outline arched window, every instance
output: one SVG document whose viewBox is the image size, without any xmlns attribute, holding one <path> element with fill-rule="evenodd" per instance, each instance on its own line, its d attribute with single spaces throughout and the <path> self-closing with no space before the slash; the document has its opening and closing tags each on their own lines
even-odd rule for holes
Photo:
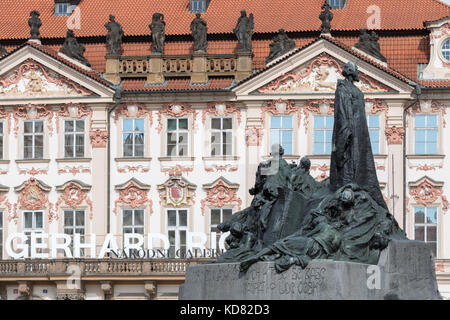
<svg viewBox="0 0 450 320">
<path fill-rule="evenodd" d="M 444 41 L 442 47 L 442 54 L 444 58 L 448 61 L 450 61 L 450 39 L 448 39 Z"/>
</svg>

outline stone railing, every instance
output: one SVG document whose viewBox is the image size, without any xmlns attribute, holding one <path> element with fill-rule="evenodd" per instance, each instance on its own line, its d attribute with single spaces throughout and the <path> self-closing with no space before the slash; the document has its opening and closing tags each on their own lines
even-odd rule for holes
<svg viewBox="0 0 450 320">
<path fill-rule="evenodd" d="M 151 276 L 151 275 L 184 276 L 187 267 L 189 266 L 212 261 L 209 259 L 53 259 L 43 260 L 4 260 L 0 261 L 0 278 L 29 277 L 55 276 L 70 275 L 74 272 L 74 267 L 79 268 L 81 277 L 118 275 L 128 275 Z"/>
<path fill-rule="evenodd" d="M 209 76 L 230 76 L 234 77 L 236 81 L 242 80 L 252 73 L 252 53 L 235 53 L 233 54 L 202 54 L 180 55 L 165 55 L 157 54 L 138 56 L 107 56 L 105 78 L 110 81 L 116 84 L 123 78 L 147 78 L 147 83 L 152 84 L 160 84 L 165 82 L 166 77 L 190 77 L 192 83 L 207 83 Z"/>
</svg>

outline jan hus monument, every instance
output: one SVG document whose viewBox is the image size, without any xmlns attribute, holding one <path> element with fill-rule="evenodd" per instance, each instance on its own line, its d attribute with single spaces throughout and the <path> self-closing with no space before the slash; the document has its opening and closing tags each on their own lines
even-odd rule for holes
<svg viewBox="0 0 450 320">
<path fill-rule="evenodd" d="M 218 226 L 219 230 L 231 233 L 226 240 L 229 249 L 212 263 L 190 267 L 187 271 L 185 284 L 180 288 L 180 299 L 231 299 L 235 300 L 250 299 L 441 299 L 437 287 L 431 251 L 425 242 L 408 240 L 405 234 L 389 211 L 381 193 L 374 163 L 365 111 L 364 94 L 353 84 L 358 80 L 358 67 L 351 61 L 345 65 L 342 74 L 345 78 L 338 81 L 334 101 L 334 124 L 329 178 L 319 183 L 309 174 L 310 162 L 307 157 L 302 158 L 299 164 L 288 164 L 283 158 L 283 148 L 277 145 L 272 146 L 271 159 L 259 164 L 256 174 L 255 185 L 249 191 L 253 198 L 250 207 L 233 214 L 231 218 Z"/>
</svg>

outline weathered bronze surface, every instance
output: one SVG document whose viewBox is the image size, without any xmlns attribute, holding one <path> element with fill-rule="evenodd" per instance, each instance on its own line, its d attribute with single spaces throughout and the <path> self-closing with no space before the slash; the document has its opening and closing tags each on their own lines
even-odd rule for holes
<svg viewBox="0 0 450 320">
<path fill-rule="evenodd" d="M 251 12 L 247 18 L 246 10 L 241 10 L 241 15 L 238 20 L 236 26 L 233 30 L 239 42 L 240 46 L 237 52 L 252 52 L 252 36 L 254 32 L 254 18 Z"/>
<path fill-rule="evenodd" d="M 165 27 L 166 23 L 164 20 L 164 15 L 160 13 L 154 13 L 152 17 L 152 22 L 149 26 L 149 27 L 151 31 L 153 48 L 152 49 L 152 53 L 158 53 L 162 54 L 164 53 L 165 31 Z"/>
<path fill-rule="evenodd" d="M 279 29 L 279 33 L 278 34 L 273 40 L 273 42 L 269 45 L 270 47 L 270 52 L 267 58 L 266 59 L 266 63 L 268 63 L 273 60 L 294 49 L 296 46 L 294 41 L 288 37 L 284 30 L 285 29 Z"/>
<path fill-rule="evenodd" d="M 196 17 L 191 23 L 190 27 L 192 34 L 193 39 L 194 37 L 194 52 L 199 52 L 206 53 L 208 43 L 207 40 L 207 25 L 206 21 L 202 18 L 200 13 L 196 13 Z"/>
<path fill-rule="evenodd" d="M 294 264 L 305 268 L 312 259 L 322 259 L 377 264 L 380 253 L 392 239 L 405 240 L 406 235 L 389 212 L 380 190 L 372 153 L 365 112 L 364 95 L 352 82 L 358 81 L 358 69 L 352 61 L 344 66 L 343 72 L 344 80 L 338 80 L 335 99 L 330 178 L 320 182 L 313 179 L 309 172 L 311 163 L 307 157 L 302 158 L 299 165 L 289 165 L 283 158 L 283 148 L 277 145 L 272 146 L 271 159 L 259 164 L 256 175 L 255 186 L 249 191 L 254 197 L 250 207 L 236 213 L 228 220 L 219 225 L 218 229 L 224 232 L 230 231 L 230 236 L 226 239 L 229 249 L 217 259 L 216 263 L 239 262 L 241 271 L 245 271 L 254 263 L 261 261 L 274 261 L 277 272 L 284 272 Z"/>
<path fill-rule="evenodd" d="M 379 38 L 375 31 L 373 31 L 369 34 L 367 30 L 368 29 L 360 29 L 360 34 L 358 42 L 355 45 L 355 47 L 376 58 L 384 62 L 388 62 L 386 58 L 381 52 L 380 46 L 378 42 Z"/>
<path fill-rule="evenodd" d="M 320 13 L 319 18 L 322 22 L 321 28 L 321 32 L 325 34 L 329 34 L 331 29 L 331 22 L 333 19 L 333 14 L 331 11 L 331 7 L 326 0 L 324 4 L 322 7 L 323 11 Z"/>
<path fill-rule="evenodd" d="M 40 13 L 38 11 L 34 10 L 30 12 L 30 19 L 28 20 L 28 24 L 30 28 L 30 35 L 31 35 L 30 39 L 37 40 L 39 39 L 40 34 L 40 30 L 39 30 L 42 25 L 42 23 L 39 17 L 40 15 Z"/>
</svg>

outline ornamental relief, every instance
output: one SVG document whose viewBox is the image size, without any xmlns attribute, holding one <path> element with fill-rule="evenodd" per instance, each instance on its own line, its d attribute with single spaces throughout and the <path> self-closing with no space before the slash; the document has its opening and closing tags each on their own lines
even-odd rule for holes
<svg viewBox="0 0 450 320">
<path fill-rule="evenodd" d="M 115 188 L 119 193 L 118 199 L 114 203 L 113 211 L 116 215 L 119 204 L 126 207 L 139 208 L 146 207 L 144 206 L 148 205 L 150 214 L 154 213 L 153 212 L 153 202 L 148 196 L 148 191 L 150 190 L 150 186 L 141 183 L 136 179 L 132 178 L 126 183 Z"/>
<path fill-rule="evenodd" d="M 212 102 L 208 103 L 207 108 L 202 110 L 202 121 L 204 125 L 206 121 L 206 117 L 208 113 L 213 115 L 219 117 L 229 116 L 235 113 L 236 113 L 237 118 L 238 122 L 239 125 L 241 122 L 241 110 L 232 103 L 230 102 L 217 101 L 219 102 Z"/>
<path fill-rule="evenodd" d="M 55 215 L 57 215 L 59 207 L 63 204 L 73 209 L 75 209 L 81 205 L 84 201 L 89 207 L 90 211 L 90 219 L 93 220 L 93 203 L 87 193 L 92 188 L 77 181 L 70 181 L 62 185 L 57 187 L 57 191 L 62 191 L 62 193 L 59 197 L 55 205 Z"/>
<path fill-rule="evenodd" d="M 337 81 L 344 78 L 342 75 L 343 64 L 326 53 L 322 53 L 305 66 L 299 67 L 289 72 L 274 80 L 270 83 L 257 90 L 258 93 L 268 93 L 272 94 L 281 93 L 334 93 L 336 89 Z M 360 81 L 354 83 L 361 91 L 366 93 L 375 92 L 387 92 L 391 89 L 364 74 L 359 74 Z"/>
<path fill-rule="evenodd" d="M 294 101 L 288 100 L 279 99 L 274 101 L 267 101 L 264 107 L 262 107 L 262 112 L 261 116 L 262 120 L 262 126 L 265 127 L 265 115 L 268 111 L 273 115 L 288 115 L 292 113 L 297 113 L 297 124 L 300 128 L 301 116 L 301 111 L 300 107 L 296 106 Z"/>
<path fill-rule="evenodd" d="M 172 102 L 174 103 L 167 103 L 163 106 L 161 110 L 158 111 L 158 122 L 157 133 L 161 133 L 163 126 L 162 122 L 162 118 L 163 114 L 169 117 L 177 117 L 175 118 L 183 117 L 187 115 L 192 114 L 193 118 L 192 119 L 192 130 L 196 130 L 196 125 L 195 125 L 197 117 L 197 112 L 186 103 Z"/>
<path fill-rule="evenodd" d="M 234 206 L 237 205 L 239 211 L 241 210 L 242 200 L 236 195 L 239 185 L 230 183 L 221 177 L 209 185 L 202 186 L 207 190 L 207 194 L 205 199 L 201 200 L 201 207 L 202 215 L 205 216 L 205 210 L 206 206 L 218 208 L 222 208 L 226 205 L 230 205 Z"/>
<path fill-rule="evenodd" d="M 440 197 L 442 204 L 444 212 L 448 210 L 448 202 L 446 196 L 444 196 L 442 188 L 443 184 L 441 183 L 436 183 L 427 177 L 425 177 L 415 183 L 410 183 L 409 194 L 412 196 L 416 203 L 426 206 L 435 203 Z"/>
<path fill-rule="evenodd" d="M 59 111 L 55 112 L 56 118 L 56 132 L 59 133 L 59 126 L 60 118 L 64 118 L 81 119 L 85 117 L 89 119 L 89 125 L 88 130 L 91 131 L 92 125 L 92 120 L 93 122 L 92 116 L 93 112 L 92 109 L 85 105 L 81 104 L 68 103 L 61 106 Z"/>
<path fill-rule="evenodd" d="M 50 223 L 57 218 L 53 211 L 53 205 L 48 199 L 48 194 L 52 188 L 46 185 L 42 182 L 32 177 L 23 183 L 19 186 L 14 188 L 15 191 L 19 193 L 18 201 L 14 204 L 14 213 L 11 219 L 17 220 L 18 218 L 17 209 L 35 210 L 44 209 L 48 209 L 49 215 L 49 221 Z"/>
<path fill-rule="evenodd" d="M 89 96 L 94 94 L 89 90 L 84 88 L 78 84 L 55 73 L 36 63 L 34 60 L 29 59 L 17 69 L 9 73 L 6 77 L 0 78 L 0 98 L 29 98 L 46 96 L 44 97 L 76 97 Z"/>
<path fill-rule="evenodd" d="M 246 138 L 246 142 L 247 146 L 260 146 L 262 142 L 263 130 L 263 128 L 253 127 L 248 127 L 250 128 L 246 128 L 245 132 Z"/>
<path fill-rule="evenodd" d="M 177 176 L 171 176 L 164 184 L 158 185 L 158 189 L 160 196 L 160 205 L 167 207 L 172 207 L 177 208 L 183 206 L 189 206 L 195 203 L 195 192 L 197 186 L 191 183 L 183 177 Z"/>
<path fill-rule="evenodd" d="M 29 120 L 33 120 L 42 119 L 46 118 L 47 126 L 50 136 L 53 134 L 53 125 L 52 127 L 53 112 L 51 106 L 46 105 L 42 105 L 26 104 L 28 105 L 16 106 L 13 110 L 13 117 L 15 121 L 14 128 L 14 133 L 17 138 L 19 127 L 19 119 Z"/>
<path fill-rule="evenodd" d="M 129 102 L 131 103 L 121 104 L 119 107 L 114 113 L 114 123 L 117 123 L 119 116 L 122 116 L 128 118 L 141 118 L 147 114 L 149 118 L 150 128 L 153 126 L 153 114 L 151 109 L 140 103 L 135 103 Z"/>
</svg>

